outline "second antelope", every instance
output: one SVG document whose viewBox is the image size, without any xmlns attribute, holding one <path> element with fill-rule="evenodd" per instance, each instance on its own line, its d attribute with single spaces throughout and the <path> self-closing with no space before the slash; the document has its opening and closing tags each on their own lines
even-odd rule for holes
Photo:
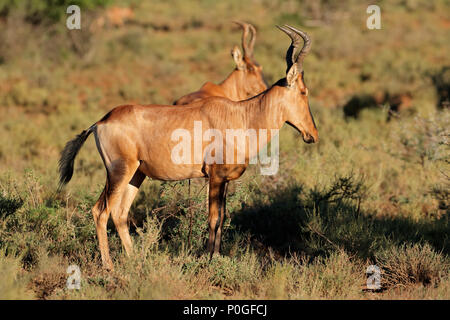
<svg viewBox="0 0 450 320">
<path fill-rule="evenodd" d="M 243 28 L 242 41 L 243 55 L 236 45 L 232 50 L 231 53 L 236 65 L 236 69 L 221 83 L 217 85 L 207 81 L 198 91 L 185 95 L 173 103 L 176 105 L 184 105 L 212 96 L 224 97 L 234 101 L 239 101 L 250 98 L 266 90 L 267 86 L 264 80 L 262 72 L 262 67 L 253 59 L 253 51 L 256 38 L 256 30 L 253 25 L 242 22 L 235 22 Z M 251 32 L 251 38 L 249 42 L 248 38 Z"/>
<path fill-rule="evenodd" d="M 172 152 L 178 141 L 172 141 L 171 133 L 180 128 L 194 135 L 194 121 L 201 121 L 203 130 L 219 130 L 224 138 L 227 129 L 254 129 L 259 134 L 262 128 L 268 131 L 279 130 L 285 122 L 298 130 L 306 143 L 318 142 L 318 132 L 309 108 L 308 91 L 304 81 L 303 61 L 311 46 L 311 40 L 307 34 L 290 26 L 278 27 L 293 40 L 286 54 L 287 69 L 285 76 L 264 92 L 250 99 L 236 102 L 220 97 L 212 97 L 188 104 L 184 107 L 156 105 L 127 105 L 116 107 L 97 122 L 67 143 L 61 155 L 59 169 L 61 186 L 69 182 L 72 176 L 75 157 L 89 135 L 94 132 L 96 144 L 106 169 L 106 186 L 92 210 L 104 268 L 112 269 L 113 265 L 110 257 L 107 236 L 107 221 L 111 215 L 127 254 L 132 254 L 132 244 L 127 223 L 129 209 L 140 186 L 146 176 L 155 179 L 170 181 L 194 178 L 209 178 L 209 209 L 208 224 L 209 230 L 208 249 L 211 257 L 219 252 L 223 225 L 226 209 L 226 196 L 228 182 L 240 177 L 248 167 L 249 161 L 255 154 L 249 151 L 245 156 L 245 163 L 236 163 L 237 151 L 232 145 L 234 162 L 218 163 L 211 161 L 212 155 L 205 154 L 205 142 L 201 147 L 200 162 L 195 161 L 179 164 L 172 162 Z M 227 153 L 227 141 L 223 140 L 223 147 L 223 154 Z M 255 151 L 259 153 L 260 143 Z"/>
</svg>

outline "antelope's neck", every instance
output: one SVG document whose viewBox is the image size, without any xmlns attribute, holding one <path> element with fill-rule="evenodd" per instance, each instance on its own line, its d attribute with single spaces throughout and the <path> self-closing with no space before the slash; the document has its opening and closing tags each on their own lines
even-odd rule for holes
<svg viewBox="0 0 450 320">
<path fill-rule="evenodd" d="M 226 95 L 227 98 L 233 101 L 239 101 L 245 99 L 245 94 L 242 93 L 242 90 L 243 84 L 240 83 L 238 73 L 235 69 L 223 82 L 218 85 L 223 89 L 223 90 Z"/>
<path fill-rule="evenodd" d="M 285 121 L 282 106 L 283 105 L 282 98 L 276 87 L 273 87 L 268 90 L 250 99 L 241 102 L 247 110 L 247 127 L 254 129 L 281 129 Z"/>
</svg>

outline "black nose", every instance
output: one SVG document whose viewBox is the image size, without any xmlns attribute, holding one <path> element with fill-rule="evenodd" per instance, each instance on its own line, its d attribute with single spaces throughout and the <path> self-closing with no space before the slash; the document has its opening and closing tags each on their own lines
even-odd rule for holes
<svg viewBox="0 0 450 320">
<path fill-rule="evenodd" d="M 304 142 L 308 144 L 316 142 L 315 141 L 315 140 L 313 136 L 311 136 L 308 132 L 303 138 Z"/>
</svg>

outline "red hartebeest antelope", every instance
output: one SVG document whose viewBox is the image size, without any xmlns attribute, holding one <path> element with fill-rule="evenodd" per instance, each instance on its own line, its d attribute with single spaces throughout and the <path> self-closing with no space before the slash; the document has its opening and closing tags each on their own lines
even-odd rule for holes
<svg viewBox="0 0 450 320">
<path fill-rule="evenodd" d="M 194 134 L 195 122 L 201 122 L 203 130 L 214 129 L 219 133 L 229 129 L 255 129 L 258 133 L 262 129 L 279 129 L 287 122 L 301 133 L 305 143 L 318 142 L 318 133 L 309 107 L 308 90 L 304 82 L 303 61 L 310 48 L 311 42 L 307 34 L 290 26 L 278 27 L 290 36 L 292 42 L 286 54 L 287 68 L 286 77 L 281 79 L 264 92 L 250 99 L 236 102 L 220 97 L 211 97 L 182 107 L 157 105 L 127 105 L 116 107 L 97 122 L 66 144 L 59 161 L 60 187 L 72 179 L 74 159 L 88 136 L 94 132 L 96 144 L 105 166 L 107 175 L 105 188 L 92 210 L 96 228 L 103 265 L 108 269 L 112 268 L 107 239 L 107 221 L 111 215 L 127 254 L 132 253 L 132 244 L 127 223 L 129 209 L 138 189 L 146 176 L 161 180 L 180 180 L 192 178 L 209 178 L 209 214 L 208 218 L 209 234 L 208 246 L 210 257 L 219 252 L 222 229 L 226 209 L 226 194 L 228 182 L 238 178 L 243 174 L 254 154 L 245 153 L 245 163 L 237 164 L 233 153 L 237 151 L 232 144 L 231 149 L 233 161 L 223 163 L 211 161 L 204 153 L 206 142 L 202 141 L 200 155 L 193 153 L 194 161 L 179 163 L 173 161 L 173 151 L 178 143 L 173 140 L 173 133 L 180 128 L 189 134 Z M 228 148 L 227 141 L 223 141 L 223 150 L 215 150 L 226 154 Z M 260 144 L 254 151 L 259 152 Z M 300 48 L 297 58 L 294 57 Z M 304 46 L 300 46 L 303 38 Z"/>
<path fill-rule="evenodd" d="M 207 81 L 198 91 L 185 95 L 174 102 L 175 105 L 184 105 L 209 97 L 215 96 L 228 98 L 233 101 L 241 101 L 252 97 L 266 90 L 267 86 L 264 80 L 262 72 L 262 67 L 253 59 L 253 51 L 256 38 L 256 30 L 254 26 L 250 24 L 242 22 L 234 22 L 241 26 L 243 30 L 242 37 L 242 45 L 244 56 L 236 45 L 232 50 L 231 53 L 236 65 L 235 69 L 224 81 L 217 85 Z M 250 32 L 252 37 L 249 42 L 247 38 Z"/>
</svg>

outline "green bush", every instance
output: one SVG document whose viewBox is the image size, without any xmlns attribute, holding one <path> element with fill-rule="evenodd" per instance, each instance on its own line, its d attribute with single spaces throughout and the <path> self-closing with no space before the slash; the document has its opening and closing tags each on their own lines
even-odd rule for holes
<svg viewBox="0 0 450 320">
<path fill-rule="evenodd" d="M 444 279 L 448 277 L 450 270 L 450 264 L 448 258 L 440 253 L 436 252 L 431 246 L 426 243 L 423 245 L 419 244 L 411 245 L 405 245 L 398 247 L 392 247 L 376 253 L 376 262 L 382 272 L 382 285 L 386 288 L 415 285 L 416 284 L 436 286 Z"/>
</svg>

